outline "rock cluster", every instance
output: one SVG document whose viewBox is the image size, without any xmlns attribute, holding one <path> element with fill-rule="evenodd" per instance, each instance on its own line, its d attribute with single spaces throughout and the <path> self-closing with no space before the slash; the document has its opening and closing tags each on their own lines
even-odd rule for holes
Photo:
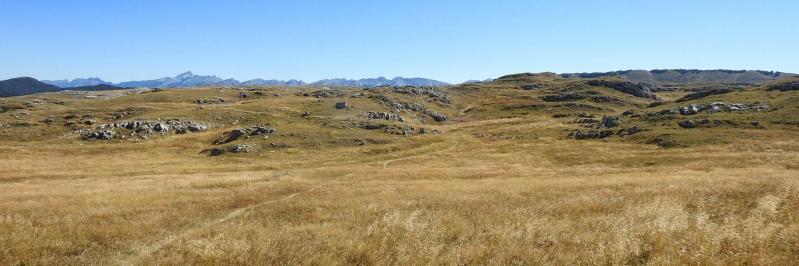
<svg viewBox="0 0 799 266">
<path fill-rule="evenodd" d="M 585 99 L 589 99 L 594 102 L 599 103 L 607 102 L 622 103 L 622 100 L 612 96 L 596 95 L 583 94 L 579 93 L 568 92 L 554 95 L 545 95 L 538 98 L 546 102 L 571 102 L 580 100 Z"/>
<path fill-rule="evenodd" d="M 643 129 L 637 126 L 635 126 L 628 128 L 624 129 L 620 129 L 617 133 L 618 136 L 622 137 L 630 135 L 633 135 L 640 132 L 644 131 Z"/>
<path fill-rule="evenodd" d="M 318 98 L 339 98 L 344 96 L 344 94 L 343 93 L 336 90 L 318 90 L 320 91 L 316 91 L 309 93 L 311 94 L 303 94 L 306 96 L 312 96 Z"/>
<path fill-rule="evenodd" d="M 218 156 L 228 152 L 233 153 L 249 153 L 254 151 L 249 145 L 243 144 L 238 144 L 236 145 L 231 145 L 224 147 L 218 147 L 210 149 L 210 156 Z"/>
<path fill-rule="evenodd" d="M 586 83 L 591 86 L 596 86 L 605 87 L 617 90 L 624 93 L 643 98 L 648 98 L 653 100 L 660 101 L 661 99 L 652 92 L 659 89 L 659 86 L 657 84 L 650 82 L 639 82 L 625 79 L 617 80 L 596 79 L 594 80 L 590 80 Z"/>
<path fill-rule="evenodd" d="M 590 130 L 586 131 L 576 130 L 567 136 L 578 140 L 593 139 L 600 139 L 609 137 L 613 135 L 613 132 L 609 130 Z"/>
<path fill-rule="evenodd" d="M 533 90 L 541 88 L 545 87 L 544 86 L 544 85 L 540 83 L 533 83 L 529 84 L 524 84 L 520 86 L 523 90 Z"/>
<path fill-rule="evenodd" d="M 226 132 L 212 143 L 216 145 L 232 142 L 239 139 L 244 138 L 248 138 L 251 136 L 266 136 L 277 133 L 277 129 L 274 128 L 269 125 L 258 125 L 247 128 L 242 128 L 236 129 Z"/>
<path fill-rule="evenodd" d="M 430 87 L 421 87 L 405 86 L 401 87 L 397 86 L 393 87 L 392 91 L 396 93 L 408 94 L 422 96 L 427 96 L 432 99 L 438 102 L 445 104 L 451 104 L 451 101 L 446 92 L 438 88 Z"/>
<path fill-rule="evenodd" d="M 114 120 L 118 120 L 128 116 L 133 115 L 133 112 L 129 111 L 121 111 L 117 112 L 113 112 L 109 114 L 109 118 Z"/>
<path fill-rule="evenodd" d="M 335 104 L 335 108 L 338 109 L 344 109 L 351 108 L 351 104 L 350 106 L 347 102 L 338 102 Z"/>
<path fill-rule="evenodd" d="M 123 139 L 126 136 L 136 136 L 147 139 L 150 135 L 155 133 L 164 135 L 170 133 L 183 134 L 193 132 L 205 131 L 208 127 L 203 124 L 195 122 L 176 119 L 171 119 L 163 121 L 144 121 L 140 120 L 130 121 L 124 121 L 98 125 L 94 130 L 83 130 L 79 131 L 85 140 L 108 140 L 118 136 Z"/>
<path fill-rule="evenodd" d="M 619 121 L 618 123 L 619 118 L 618 117 L 610 116 L 603 116 L 601 124 L 602 127 L 609 128 L 613 128 L 619 125 Z"/>
<path fill-rule="evenodd" d="M 580 131 L 582 130 L 578 130 L 574 131 L 567 135 L 567 137 L 577 139 L 575 140 L 598 139 L 602 139 L 610 137 L 615 134 L 619 136 L 619 137 L 623 137 L 636 134 L 644 131 L 645 130 L 637 126 L 632 126 L 634 127 L 620 129 L 616 132 L 607 129 Z"/>
<path fill-rule="evenodd" d="M 782 83 L 778 84 L 770 85 L 767 90 L 771 91 L 775 90 L 784 91 L 788 91 L 799 90 L 799 81 L 793 81 L 791 82 Z"/>
<path fill-rule="evenodd" d="M 697 123 L 692 120 L 682 120 L 678 122 L 678 125 L 683 128 L 689 129 L 691 128 L 695 128 Z"/>
<path fill-rule="evenodd" d="M 86 140 L 109 140 L 113 139 L 116 133 L 114 131 L 108 130 L 100 130 L 98 131 L 92 131 L 86 132 L 81 135 L 82 138 Z"/>
<path fill-rule="evenodd" d="M 325 122 L 323 125 L 336 128 L 359 128 L 369 130 L 381 130 L 385 133 L 405 136 L 429 134 L 439 134 L 442 132 L 437 129 L 426 128 L 422 127 L 418 128 L 404 124 L 386 124 L 367 121 L 333 121 L 329 122 Z"/>
<path fill-rule="evenodd" d="M 768 105 L 760 103 L 752 104 L 748 104 L 736 103 L 726 104 L 722 102 L 715 102 L 708 104 L 693 104 L 686 106 L 681 107 L 677 110 L 680 114 L 685 116 L 697 114 L 704 111 L 708 111 L 708 113 L 725 112 L 759 112 L 768 110 Z"/>
<path fill-rule="evenodd" d="M 437 122 L 443 122 L 448 120 L 447 116 L 439 113 L 421 104 L 412 102 L 406 102 L 398 100 L 392 100 L 385 96 L 381 95 L 375 95 L 371 97 L 377 98 L 380 103 L 386 106 L 394 113 L 398 113 L 402 112 L 411 111 L 421 113 L 430 117 Z"/>
<path fill-rule="evenodd" d="M 363 113 L 363 116 L 368 119 L 387 120 L 392 120 L 396 121 L 403 122 L 405 121 L 403 117 L 397 114 L 395 114 L 384 112 L 376 112 L 371 111 Z"/>
<path fill-rule="evenodd" d="M 211 97 L 213 98 L 205 99 L 195 99 L 193 102 L 193 103 L 201 105 L 212 104 L 224 104 L 232 102 L 228 100 L 223 98 L 215 97 Z"/>
</svg>

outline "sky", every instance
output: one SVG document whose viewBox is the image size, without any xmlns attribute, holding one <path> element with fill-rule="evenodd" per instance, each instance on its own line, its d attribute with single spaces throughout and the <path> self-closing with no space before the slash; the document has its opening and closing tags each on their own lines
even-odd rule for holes
<svg viewBox="0 0 799 266">
<path fill-rule="evenodd" d="M 315 1 L 294 0 L 278 1 L 116 1 L 74 1 L 0 0 L 0 79 L 27 76 L 43 79 L 70 79 L 82 77 L 97 77 L 114 82 L 151 79 L 176 75 L 189 70 L 194 73 L 246 80 L 254 78 L 317 80 L 327 78 L 424 77 L 455 83 L 475 79 L 493 78 L 510 73 L 551 71 L 559 73 L 672 68 L 701 69 L 756 69 L 799 73 L 799 0 L 729 1 L 672 0 L 668 1 L 542 1 L 427 0 Z"/>
</svg>

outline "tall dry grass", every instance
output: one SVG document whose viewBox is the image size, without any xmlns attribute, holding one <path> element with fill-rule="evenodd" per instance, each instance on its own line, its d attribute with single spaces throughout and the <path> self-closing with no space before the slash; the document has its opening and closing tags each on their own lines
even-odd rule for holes
<svg viewBox="0 0 799 266">
<path fill-rule="evenodd" d="M 180 149 L 193 139 L 170 139 L 134 147 L 151 153 L 128 153 L 100 145 L 24 146 L 5 145 L 0 180 L 0 264 L 71 265 L 99 264 L 352 265 L 406 265 L 445 264 L 452 265 L 623 264 L 796 265 L 799 261 L 799 193 L 797 143 L 789 140 L 762 142 L 756 140 L 683 149 L 660 149 L 652 146 L 599 141 L 575 142 L 540 128 L 557 129 L 562 126 L 545 120 L 525 121 L 508 119 L 460 124 L 449 128 L 444 135 L 406 138 L 388 144 L 281 151 L 262 156 L 231 156 L 213 158 Z"/>
</svg>

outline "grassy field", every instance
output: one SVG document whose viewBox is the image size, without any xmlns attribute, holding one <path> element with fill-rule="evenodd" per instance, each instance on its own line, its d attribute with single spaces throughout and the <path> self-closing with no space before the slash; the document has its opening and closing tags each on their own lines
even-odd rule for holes
<svg viewBox="0 0 799 266">
<path fill-rule="evenodd" d="M 448 122 L 432 122 L 413 112 L 402 113 L 410 126 L 436 128 L 442 133 L 404 136 L 357 128 L 328 126 L 361 120 L 360 112 L 387 110 L 371 97 L 350 97 L 361 90 L 346 90 L 342 97 L 318 98 L 303 96 L 314 88 L 256 88 L 262 97 L 236 98 L 240 90 L 208 88 L 163 91 L 89 100 L 54 93 L 3 99 L 8 109 L 0 120 L 0 265 L 151 265 L 213 264 L 218 265 L 486 265 L 595 264 L 788 265 L 799 264 L 799 134 L 794 126 L 769 121 L 793 121 L 798 118 L 796 92 L 768 92 L 759 87 L 739 93 L 713 96 L 702 101 L 762 100 L 781 108 L 769 113 L 718 115 L 719 119 L 734 120 L 745 126 L 750 120 L 764 121 L 765 129 L 750 126 L 680 129 L 673 121 L 653 123 L 635 119 L 622 120 L 623 125 L 641 125 L 648 130 L 632 137 L 579 141 L 565 137 L 577 127 L 572 118 L 553 118 L 552 114 L 585 112 L 577 107 L 542 102 L 538 97 L 551 91 L 525 91 L 501 82 L 449 89 L 452 104 L 440 104 L 423 97 L 386 91 L 376 92 L 399 100 L 419 102 L 449 117 Z M 92 115 L 101 123 L 114 122 L 106 114 L 131 109 L 131 119 L 183 118 L 210 124 L 210 130 L 195 134 L 155 136 L 148 139 L 84 141 L 62 125 L 67 114 Z M 239 141 L 257 147 L 254 153 L 209 156 L 206 151 L 221 133 L 239 127 L 267 122 L 279 130 L 276 135 Z M 631 108 L 648 113 L 679 106 L 676 102 L 647 108 L 648 101 L 610 90 L 590 89 L 623 100 L 614 104 L 597 104 L 596 115 L 620 113 Z M 646 143 L 652 138 L 667 135 L 684 145 L 668 148 Z M 191 100 L 212 97 L 235 99 L 231 104 L 197 106 Z M 569 81 L 542 79 L 555 91 L 569 87 Z M 354 107 L 336 111 L 333 104 L 344 100 Z M 677 99 L 686 93 L 671 92 L 663 98 Z M 38 122 L 49 116 L 57 118 L 53 125 Z M 35 99 L 40 105 L 24 105 Z"/>
</svg>

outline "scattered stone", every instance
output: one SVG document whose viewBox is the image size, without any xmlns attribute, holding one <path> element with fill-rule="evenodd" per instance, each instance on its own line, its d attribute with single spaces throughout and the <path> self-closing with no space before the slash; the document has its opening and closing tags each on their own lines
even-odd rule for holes
<svg viewBox="0 0 799 266">
<path fill-rule="evenodd" d="M 192 132 L 196 132 L 205 131 L 207 128 L 208 127 L 202 124 L 192 124 L 187 127 L 188 131 Z"/>
<path fill-rule="evenodd" d="M 376 112 L 371 111 L 363 113 L 363 116 L 368 119 L 388 120 L 392 120 L 401 122 L 405 122 L 404 118 L 401 116 L 397 114 L 388 113 L 384 112 Z"/>
<path fill-rule="evenodd" d="M 225 133 L 212 143 L 216 145 L 229 143 L 242 138 L 249 138 L 249 136 L 266 136 L 277 133 L 277 129 L 272 127 L 268 125 L 258 125 L 248 128 L 243 128 L 235 129 Z"/>
<path fill-rule="evenodd" d="M 114 138 L 115 132 L 108 130 L 105 130 L 101 131 L 92 131 L 86 132 L 82 134 L 82 138 L 86 140 L 110 140 Z"/>
<path fill-rule="evenodd" d="M 193 102 L 193 103 L 201 105 L 212 104 L 226 104 L 232 102 L 230 101 L 222 98 L 216 97 L 212 97 L 214 98 L 206 99 L 195 99 Z"/>
<path fill-rule="evenodd" d="M 214 141 L 215 145 L 228 143 L 236 140 L 240 138 L 245 137 L 249 134 L 243 129 L 236 129 L 223 134 L 221 137 Z"/>
<path fill-rule="evenodd" d="M 592 117 L 578 117 L 576 120 L 577 123 L 584 124 L 590 124 L 599 123 L 600 121 Z"/>
<path fill-rule="evenodd" d="M 295 147 L 294 145 L 283 143 L 270 143 L 266 145 L 266 146 L 273 149 L 293 148 Z"/>
<path fill-rule="evenodd" d="M 310 112 L 306 110 L 302 115 L 302 117 L 306 118 L 310 117 L 311 113 Z"/>
<path fill-rule="evenodd" d="M 197 132 L 206 130 L 208 126 L 190 121 L 184 121 L 177 119 L 170 119 L 165 121 L 126 121 L 116 122 L 109 124 L 102 124 L 95 127 L 96 130 L 105 130 L 112 129 L 130 132 L 128 136 L 137 136 L 146 139 L 150 134 L 157 133 L 164 135 L 173 131 L 177 134 L 182 134 L 190 132 Z M 65 126 L 70 126 L 75 124 L 65 124 Z M 126 132 L 120 136 L 125 136 Z"/>
<path fill-rule="evenodd" d="M 244 144 L 240 144 L 238 145 L 234 145 L 227 147 L 227 151 L 233 153 L 248 153 L 252 151 L 252 150 L 249 145 Z"/>
<path fill-rule="evenodd" d="M 644 130 L 637 126 L 635 126 L 628 128 L 624 129 L 620 129 L 617 133 L 618 136 L 622 137 L 636 134 L 643 131 Z"/>
<path fill-rule="evenodd" d="M 51 124 L 55 122 L 55 120 L 52 116 L 48 116 L 50 117 L 45 118 L 42 122 L 49 124 Z"/>
<path fill-rule="evenodd" d="M 241 98 L 249 98 L 249 95 L 243 92 L 242 92 L 240 93 L 239 93 L 238 97 Z"/>
<path fill-rule="evenodd" d="M 84 118 L 81 122 L 82 124 L 87 125 L 92 125 L 96 123 L 96 120 L 92 118 Z"/>
<path fill-rule="evenodd" d="M 696 126 L 696 123 L 692 120 L 681 120 L 683 121 L 679 121 L 678 124 L 680 127 L 688 129 L 697 127 Z"/>
<path fill-rule="evenodd" d="M 571 114 L 555 114 L 551 117 L 556 118 L 563 118 L 571 116 Z"/>
<path fill-rule="evenodd" d="M 441 132 L 440 130 L 436 129 L 420 128 L 418 132 L 420 133 L 418 134 L 440 134 Z"/>
<path fill-rule="evenodd" d="M 593 130 L 585 131 L 585 132 L 578 130 L 576 130 L 568 135 L 568 136 L 577 140 L 596 139 L 601 139 L 609 137 L 613 135 L 613 132 L 609 130 L 601 130 L 603 131 Z"/>
<path fill-rule="evenodd" d="M 388 107 L 393 113 L 397 113 L 409 111 L 418 112 L 426 115 L 432 118 L 437 122 L 443 122 L 448 120 L 447 116 L 439 113 L 421 104 L 412 102 L 406 102 L 398 100 L 393 101 L 387 97 L 383 95 L 375 95 L 371 97 L 375 97 L 380 103 Z"/>
<path fill-rule="evenodd" d="M 344 96 L 344 94 L 338 91 L 334 90 L 318 90 L 320 91 L 315 91 L 310 93 L 310 97 L 311 96 L 318 98 L 340 98 Z"/>
<path fill-rule="evenodd" d="M 339 102 L 335 104 L 335 108 L 338 109 L 344 109 L 351 108 L 351 106 L 346 102 Z"/>
<path fill-rule="evenodd" d="M 118 120 L 131 115 L 133 114 L 133 112 L 127 111 L 122 111 L 118 112 L 113 112 L 109 114 L 110 119 L 114 120 Z"/>
<path fill-rule="evenodd" d="M 562 93 L 564 94 L 552 95 L 547 95 L 539 97 L 542 100 L 546 102 L 560 102 L 575 101 L 583 99 L 587 98 L 586 97 L 585 95 L 573 93 Z"/>
<path fill-rule="evenodd" d="M 618 117 L 610 116 L 603 116 L 601 125 L 606 128 L 612 128 L 618 126 Z"/>
<path fill-rule="evenodd" d="M 445 91 L 441 89 L 433 87 L 425 87 L 403 86 L 396 86 L 392 88 L 392 92 L 398 93 L 415 95 L 422 96 L 427 96 L 435 101 L 444 104 L 451 104 L 451 101 Z"/>
<path fill-rule="evenodd" d="M 753 126 L 760 126 L 760 122 L 758 121 L 752 121 L 749 123 Z"/>
<path fill-rule="evenodd" d="M 169 131 L 169 127 L 166 124 L 162 123 L 157 123 L 152 127 L 155 132 L 163 133 Z"/>
<path fill-rule="evenodd" d="M 701 110 L 699 106 L 694 104 L 692 104 L 692 105 L 679 108 L 679 113 L 682 115 L 686 116 L 690 115 L 694 115 L 700 112 Z"/>
<path fill-rule="evenodd" d="M 545 87 L 544 86 L 544 85 L 540 83 L 533 83 L 531 84 L 525 84 L 521 85 L 521 88 L 524 90 L 533 90 L 541 88 Z"/>
<path fill-rule="evenodd" d="M 770 85 L 767 90 L 769 91 L 778 90 L 784 92 L 784 91 L 788 91 L 799 90 L 799 81 L 794 81 L 790 82 L 782 83 L 778 84 Z"/>
<path fill-rule="evenodd" d="M 269 126 L 261 125 L 260 125 L 253 127 L 250 131 L 250 135 L 259 135 L 263 136 L 277 133 L 277 129 L 273 128 Z"/>
<path fill-rule="evenodd" d="M 323 124 L 325 126 L 336 128 L 359 128 L 369 130 L 381 130 L 385 133 L 406 136 L 424 134 L 439 134 L 442 132 L 436 129 L 424 128 L 418 128 L 405 124 L 389 124 L 377 123 L 369 121 L 359 121 L 345 120 L 343 121 L 330 121 Z"/>
<path fill-rule="evenodd" d="M 650 144 L 654 144 L 660 147 L 665 148 L 679 147 L 680 145 L 676 142 L 664 136 L 660 136 L 646 143 Z"/>
<path fill-rule="evenodd" d="M 221 148 L 212 148 L 210 151 L 210 156 L 217 156 L 221 155 L 225 153 L 225 150 Z"/>
</svg>

